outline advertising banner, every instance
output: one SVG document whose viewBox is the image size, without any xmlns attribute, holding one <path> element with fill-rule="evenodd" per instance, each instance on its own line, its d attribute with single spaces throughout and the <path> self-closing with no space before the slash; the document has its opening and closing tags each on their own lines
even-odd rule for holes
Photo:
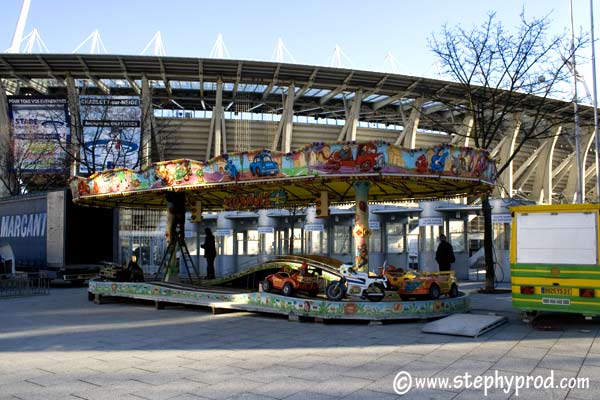
<svg viewBox="0 0 600 400">
<path fill-rule="evenodd" d="M 135 96 L 80 96 L 80 113 L 83 132 L 83 144 L 81 148 L 81 154 L 80 173 L 98 172 L 106 169 L 123 168 L 138 168 L 141 131 L 141 115 L 140 98 Z"/>
<path fill-rule="evenodd" d="M 14 167 L 23 172 L 64 172 L 67 168 L 64 149 L 70 142 L 70 125 L 67 102 L 67 98 L 26 96 L 8 96 L 9 113 L 11 124 Z"/>
</svg>

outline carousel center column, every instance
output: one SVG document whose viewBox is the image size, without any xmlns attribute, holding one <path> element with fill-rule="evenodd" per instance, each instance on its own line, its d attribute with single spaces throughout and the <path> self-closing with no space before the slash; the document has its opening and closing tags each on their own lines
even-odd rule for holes
<svg viewBox="0 0 600 400">
<path fill-rule="evenodd" d="M 370 231 L 368 227 L 368 197 L 370 185 L 370 182 L 366 181 L 355 181 L 353 184 L 354 188 L 356 205 L 355 214 L 355 222 L 353 230 L 355 262 L 355 268 L 360 272 L 369 272 L 368 251 L 368 246 Z"/>
<path fill-rule="evenodd" d="M 179 240 L 184 239 L 185 231 L 185 193 L 181 192 L 174 192 L 166 194 L 167 208 L 167 217 L 165 237 L 167 244 L 166 267 L 165 282 L 180 282 L 179 275 L 179 266 L 177 258 L 177 250 L 179 246 Z"/>
</svg>

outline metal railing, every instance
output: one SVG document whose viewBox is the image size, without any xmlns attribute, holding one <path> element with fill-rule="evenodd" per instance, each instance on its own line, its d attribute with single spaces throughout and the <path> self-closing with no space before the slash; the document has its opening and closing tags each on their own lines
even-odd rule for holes
<svg viewBox="0 0 600 400">
<path fill-rule="evenodd" d="M 40 295 L 46 295 L 50 293 L 49 286 L 49 280 L 45 278 L 32 278 L 10 276 L 6 278 L 0 279 L 0 299 L 5 298 L 29 296 Z"/>
</svg>

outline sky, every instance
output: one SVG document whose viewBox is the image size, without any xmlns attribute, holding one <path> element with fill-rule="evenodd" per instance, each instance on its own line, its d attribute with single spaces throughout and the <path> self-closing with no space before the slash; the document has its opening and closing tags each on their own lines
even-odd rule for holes
<svg viewBox="0 0 600 400">
<path fill-rule="evenodd" d="M 500 21 L 508 28 L 517 26 L 522 8 L 528 16 L 550 15 L 552 29 L 558 33 L 570 29 L 569 0 L 360 0 L 257 0 L 251 1 L 235 0 L 225 1 L 189 0 L 32 0 L 25 30 L 26 34 L 37 28 L 48 49 L 54 53 L 70 53 L 97 28 L 109 54 L 139 54 L 160 29 L 167 56 L 208 57 L 220 32 L 231 59 L 273 61 L 277 41 L 280 37 L 296 62 L 302 64 L 330 66 L 336 44 L 343 51 L 342 67 L 355 69 L 394 72 L 386 56 L 390 52 L 397 62 L 397 73 L 408 75 L 441 78 L 434 55 L 428 46 L 428 39 L 445 23 L 469 28 L 484 22 L 488 12 L 495 11 Z M 0 0 L 0 52 L 9 49 L 18 18 L 22 0 Z M 590 32 L 589 0 L 573 0 L 575 29 Z M 594 6 L 596 37 L 600 37 L 600 1 L 596 0 Z M 89 43 L 78 51 L 89 54 Z M 286 54 L 284 62 L 293 62 Z M 580 69 L 591 69 L 589 63 Z"/>
</svg>

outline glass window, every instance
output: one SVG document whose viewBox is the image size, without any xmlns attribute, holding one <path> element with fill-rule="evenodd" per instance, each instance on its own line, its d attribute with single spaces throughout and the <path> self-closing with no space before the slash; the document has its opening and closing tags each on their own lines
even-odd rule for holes
<svg viewBox="0 0 600 400">
<path fill-rule="evenodd" d="M 449 223 L 449 235 L 450 233 L 449 241 L 453 248 L 454 252 L 465 252 L 464 231 L 464 225 L 465 227 L 464 221 L 460 220 L 450 220 Z"/>
<path fill-rule="evenodd" d="M 216 245 L 218 253 L 218 255 L 234 255 L 233 247 L 234 239 L 233 241 L 234 237 L 233 235 L 229 235 L 225 236 L 216 236 Z"/>
<path fill-rule="evenodd" d="M 378 253 L 382 252 L 382 232 L 381 228 L 376 230 L 371 230 L 371 234 L 369 237 L 369 252 Z"/>
<path fill-rule="evenodd" d="M 244 233 L 242 232 L 236 232 L 237 250 L 237 254 L 240 255 L 246 255 L 245 242 L 244 237 Z"/>
<path fill-rule="evenodd" d="M 276 252 L 276 248 L 275 237 L 274 233 L 264 233 L 259 235 L 260 241 L 260 250 L 262 254 L 275 254 Z"/>
<path fill-rule="evenodd" d="M 305 231 L 305 240 L 309 255 L 310 254 L 327 254 L 327 231 L 318 232 L 320 231 Z"/>
<path fill-rule="evenodd" d="M 493 226 L 493 231 L 494 245 L 496 249 L 501 250 L 509 250 L 510 242 L 510 224 L 506 223 L 494 223 Z"/>
<path fill-rule="evenodd" d="M 421 244 L 421 251 L 436 251 L 438 244 L 438 238 L 441 233 L 443 233 L 443 226 L 421 226 L 421 236 L 423 240 Z"/>
<path fill-rule="evenodd" d="M 305 251 L 304 250 L 302 246 L 302 229 L 300 228 L 294 228 L 292 232 L 293 232 L 293 254 L 301 254 Z M 292 254 L 292 251 L 290 251 L 290 254 Z"/>
<path fill-rule="evenodd" d="M 164 256 L 166 245 L 164 234 L 166 227 L 166 212 L 161 210 L 129 209 L 120 209 L 119 214 L 119 251 L 118 260 L 122 263 L 126 263 L 130 260 L 132 255 L 136 255 L 138 263 L 146 273 L 154 273 L 157 269 Z"/>
<path fill-rule="evenodd" d="M 387 231 L 388 233 L 387 238 L 387 252 L 392 254 L 403 253 L 404 251 L 404 224 L 400 223 L 387 223 Z"/>
<path fill-rule="evenodd" d="M 334 254 L 347 254 L 351 252 L 351 227 L 344 225 L 334 225 Z"/>
<path fill-rule="evenodd" d="M 259 234 L 257 230 L 248 230 L 247 233 L 247 239 L 246 243 L 247 247 L 247 255 L 255 255 L 259 254 L 260 250 L 259 241 Z"/>
</svg>

